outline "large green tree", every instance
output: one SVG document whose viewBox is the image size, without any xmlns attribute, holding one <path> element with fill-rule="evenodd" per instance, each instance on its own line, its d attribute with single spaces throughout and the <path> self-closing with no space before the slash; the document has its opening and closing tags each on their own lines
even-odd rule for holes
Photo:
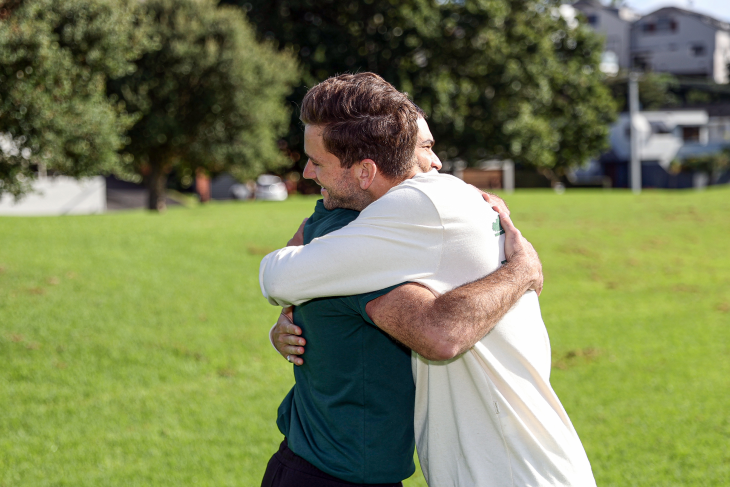
<svg viewBox="0 0 730 487">
<path fill-rule="evenodd" d="M 216 7 L 214 0 L 147 0 L 140 3 L 140 9 L 152 18 L 151 28 L 156 47 L 135 61 L 135 70 L 126 76 L 109 82 L 108 89 L 113 99 L 123 101 L 128 110 L 140 113 L 141 117 L 128 133 L 125 161 L 127 169 L 144 175 L 150 189 L 149 209 L 164 209 L 166 175 L 174 169 L 180 174 L 190 174 L 199 169 L 215 172 L 227 170 L 241 176 L 252 176 L 287 163 L 276 142 L 288 127 L 290 113 L 284 99 L 299 76 L 293 57 L 256 41 L 254 33 L 241 10 L 227 6 Z"/>
<path fill-rule="evenodd" d="M 308 87 L 329 76 L 346 71 L 375 71 L 403 91 L 409 92 L 431 117 L 430 124 L 438 142 L 437 149 L 444 158 L 464 157 L 472 162 L 489 157 L 510 158 L 517 162 L 546 169 L 554 174 L 598 154 L 606 145 L 608 124 L 614 119 L 615 107 L 598 68 L 602 46 L 600 39 L 584 25 L 560 14 L 560 3 L 556 0 L 466 0 L 460 1 L 402 0 L 335 1 L 331 0 L 223 0 L 240 5 L 248 12 L 261 38 L 277 42 L 280 49 L 296 54 L 304 68 L 305 85 L 293 94 L 291 101 L 299 101 Z M 299 158 L 300 129 L 294 119 L 288 140 L 293 161 Z"/>
<path fill-rule="evenodd" d="M 0 151 L 0 193 L 10 193 L 17 197 L 26 192 L 38 166 L 69 175 L 79 177 L 113 171 L 120 163 L 118 151 L 124 144 L 124 131 L 135 121 L 121 104 L 111 102 L 105 95 L 106 80 L 127 74 L 135 67 L 130 62 L 150 46 L 143 27 L 144 20 L 137 17 L 130 2 L 123 0 L 21 0 L 5 2 L 0 12 L 0 131 L 3 141 Z"/>
</svg>

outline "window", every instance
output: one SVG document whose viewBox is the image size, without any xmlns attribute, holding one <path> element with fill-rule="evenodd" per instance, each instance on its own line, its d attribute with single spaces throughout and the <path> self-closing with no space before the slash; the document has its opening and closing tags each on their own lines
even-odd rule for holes
<svg viewBox="0 0 730 487">
<path fill-rule="evenodd" d="M 677 25 L 676 21 L 668 17 L 659 17 L 656 22 L 656 26 L 655 29 L 657 33 L 674 33 L 677 29 Z"/>
<path fill-rule="evenodd" d="M 671 134 L 672 130 L 667 126 L 665 122 L 657 121 L 653 121 L 655 122 L 649 122 L 652 130 L 652 133 L 657 134 Z"/>
<path fill-rule="evenodd" d="M 587 21 L 591 26 L 596 27 L 599 25 L 599 17 L 595 14 L 591 14 L 587 16 Z"/>
<path fill-rule="evenodd" d="M 641 29 L 643 33 L 648 34 L 654 33 L 656 29 L 656 25 L 650 22 L 646 22 L 641 25 Z"/>
<path fill-rule="evenodd" d="M 700 127 L 692 126 L 682 127 L 682 136 L 684 142 L 700 142 Z"/>
<path fill-rule="evenodd" d="M 633 57 L 633 67 L 634 67 L 643 71 L 648 71 L 652 69 L 651 59 L 648 54 L 638 54 Z"/>
<path fill-rule="evenodd" d="M 705 56 L 705 45 L 703 44 L 697 43 L 699 44 L 695 44 L 691 45 L 690 50 L 695 57 Z"/>
</svg>

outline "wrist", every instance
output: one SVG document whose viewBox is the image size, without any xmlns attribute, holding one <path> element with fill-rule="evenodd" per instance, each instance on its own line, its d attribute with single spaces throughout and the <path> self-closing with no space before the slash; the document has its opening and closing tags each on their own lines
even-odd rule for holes
<svg viewBox="0 0 730 487">
<path fill-rule="evenodd" d="M 518 284 L 522 291 L 527 291 L 532 286 L 535 279 L 535 274 L 531 264 L 524 254 L 520 252 L 515 254 L 508 262 L 506 265 L 510 268 L 514 281 Z"/>
</svg>

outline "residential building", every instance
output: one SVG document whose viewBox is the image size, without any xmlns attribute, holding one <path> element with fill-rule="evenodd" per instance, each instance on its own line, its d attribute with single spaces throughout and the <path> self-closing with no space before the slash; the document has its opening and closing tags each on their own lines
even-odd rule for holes
<svg viewBox="0 0 730 487">
<path fill-rule="evenodd" d="M 671 162 L 694 156 L 719 152 L 730 145 L 730 104 L 717 104 L 667 110 L 639 112 L 635 124 L 639 155 L 642 166 L 642 180 L 644 187 L 665 187 L 678 188 L 720 183 L 723 175 L 717 174 L 717 180 L 710 180 L 706 174 L 696 173 L 674 173 Z M 614 186 L 624 187 L 628 186 L 628 161 L 630 157 L 630 125 L 628 113 L 622 113 L 611 128 L 610 133 L 611 152 L 602 156 L 599 165 L 593 164 L 585 175 L 602 174 L 610 177 Z"/>
<path fill-rule="evenodd" d="M 619 68 L 626 69 L 631 68 L 631 25 L 641 17 L 638 13 L 626 7 L 607 7 L 597 0 L 580 0 L 572 5 L 584 14 L 589 25 L 597 32 L 605 36 L 605 53 L 610 57 L 615 56 Z"/>
<path fill-rule="evenodd" d="M 646 15 L 632 25 L 631 52 L 633 66 L 644 71 L 666 72 L 679 76 L 687 76 L 707 78 L 717 83 L 728 83 L 728 64 L 730 64 L 730 24 L 699 13 L 673 7 L 666 7 Z"/>
</svg>

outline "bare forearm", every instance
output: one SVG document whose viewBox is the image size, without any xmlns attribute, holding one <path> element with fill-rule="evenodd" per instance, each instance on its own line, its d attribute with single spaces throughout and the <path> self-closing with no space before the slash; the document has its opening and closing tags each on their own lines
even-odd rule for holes
<svg viewBox="0 0 730 487">
<path fill-rule="evenodd" d="M 466 351 L 489 332 L 519 299 L 529 287 L 530 281 L 525 263 L 518 260 L 502 267 L 493 273 L 481 279 L 464 285 L 437 297 L 427 288 L 415 283 L 406 284 L 368 303 L 367 312 L 376 325 L 397 340 L 426 358 L 432 360 L 447 360 Z"/>
<path fill-rule="evenodd" d="M 493 273 L 483 278 L 459 287 L 436 298 L 432 306 L 425 309 L 424 325 L 432 328 L 431 332 L 441 338 L 443 353 L 447 356 L 456 356 L 466 351 L 487 334 L 517 302 L 529 288 L 532 281 L 526 268 L 517 260 L 503 266 Z"/>
</svg>

